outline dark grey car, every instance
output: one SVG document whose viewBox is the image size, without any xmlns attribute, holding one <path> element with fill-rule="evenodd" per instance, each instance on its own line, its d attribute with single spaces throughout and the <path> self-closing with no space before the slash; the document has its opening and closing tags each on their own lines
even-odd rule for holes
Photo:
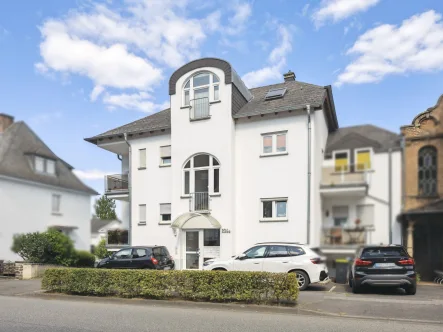
<svg viewBox="0 0 443 332">
<path fill-rule="evenodd" d="M 387 246 L 368 246 L 360 248 L 352 265 L 349 276 L 349 283 L 354 293 L 358 293 L 363 286 L 386 287 L 403 287 L 408 295 L 415 295 L 416 291 L 416 275 L 414 259 L 409 255 L 403 246 L 399 245 L 389 245 Z"/>
</svg>

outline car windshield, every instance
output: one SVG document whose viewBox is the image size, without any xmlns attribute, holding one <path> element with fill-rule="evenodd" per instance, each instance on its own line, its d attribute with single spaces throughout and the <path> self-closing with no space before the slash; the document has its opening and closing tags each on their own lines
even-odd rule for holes
<svg viewBox="0 0 443 332">
<path fill-rule="evenodd" d="M 368 248 L 364 249 L 362 253 L 362 257 L 374 258 L 391 257 L 399 257 L 408 256 L 408 255 L 402 247 L 378 247 L 376 248 Z"/>
</svg>

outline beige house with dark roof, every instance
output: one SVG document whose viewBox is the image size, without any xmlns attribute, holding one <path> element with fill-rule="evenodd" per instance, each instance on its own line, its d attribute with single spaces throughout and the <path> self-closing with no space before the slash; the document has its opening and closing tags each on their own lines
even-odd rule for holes
<svg viewBox="0 0 443 332">
<path fill-rule="evenodd" d="M 281 83 L 248 89 L 227 60 L 204 58 L 186 64 L 175 71 L 169 79 L 170 108 L 87 139 L 91 143 L 118 155 L 121 160 L 122 174 L 109 176 L 105 180 L 106 195 L 122 201 L 122 225 L 130 231 L 129 245 L 165 244 L 174 256 L 178 269 L 200 269 L 207 259 L 217 257 L 226 258 L 239 253 L 258 242 L 275 241 L 299 242 L 322 248 L 330 255 L 350 255 L 360 244 L 401 241 L 395 219 L 400 210 L 401 186 L 401 165 L 400 138 L 397 134 L 369 125 L 345 128 L 339 128 L 331 86 L 322 86 L 298 81 L 293 71 L 283 75 Z M 248 265 L 247 270 L 261 269 L 260 261 L 256 266 Z"/>
<path fill-rule="evenodd" d="M 90 250 L 90 242 L 91 196 L 99 194 L 79 180 L 73 172 L 73 167 L 55 155 L 50 149 L 31 129 L 27 124 L 21 121 L 15 122 L 12 116 L 0 113 L 0 259 L 7 260 L 21 259 L 11 251 L 13 234 L 40 231 L 44 231 L 51 227 L 55 228 L 68 235 L 73 239 L 76 249 Z"/>
</svg>

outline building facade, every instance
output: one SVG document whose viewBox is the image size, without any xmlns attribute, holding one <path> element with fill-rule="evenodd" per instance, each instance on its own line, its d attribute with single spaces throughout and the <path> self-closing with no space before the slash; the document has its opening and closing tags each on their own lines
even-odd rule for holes
<svg viewBox="0 0 443 332">
<path fill-rule="evenodd" d="M 180 269 L 200 269 L 205 259 L 217 257 L 226 258 L 241 252 L 257 242 L 270 241 L 284 241 L 306 243 L 328 249 L 331 253 L 352 252 L 358 244 L 372 240 L 367 236 L 370 225 L 374 242 L 388 242 L 390 215 L 395 217 L 400 208 L 400 177 L 392 176 L 389 182 L 389 172 L 378 170 L 388 166 L 389 160 L 395 175 L 400 173 L 399 136 L 376 127 L 350 130 L 339 129 L 331 87 L 314 85 L 297 81 L 293 72 L 285 74 L 280 84 L 248 89 L 229 63 L 221 59 L 205 58 L 188 63 L 174 72 L 169 81 L 170 108 L 85 140 L 120 156 L 122 163 L 122 174 L 105 177 L 107 196 L 121 200 L 123 204 L 122 227 L 129 230 L 131 245 L 166 245 L 174 257 Z M 393 195 L 389 196 L 385 187 L 390 182 Z M 357 216 L 364 221 L 354 225 Z M 398 202 L 390 198 L 398 194 Z"/>
<path fill-rule="evenodd" d="M 432 279 L 436 270 L 443 270 L 443 183 L 442 179 L 443 169 L 443 94 L 436 105 L 417 115 L 410 125 L 403 126 L 401 130 L 404 142 L 404 177 L 403 210 L 399 220 L 402 226 L 403 241 L 408 248 L 409 253 L 415 258 L 418 271 L 424 279 Z"/>
<path fill-rule="evenodd" d="M 86 250 L 90 249 L 90 229 L 91 207 L 90 200 L 92 195 L 97 195 L 95 191 L 85 185 L 74 175 L 72 166 L 56 156 L 24 122 L 14 122 L 13 117 L 5 114 L 0 114 L 0 222 L 1 226 L 0 235 L 0 259 L 7 260 L 20 260 L 20 258 L 10 250 L 14 234 L 42 231 L 46 230 L 50 227 L 55 228 L 71 237 L 76 248 Z"/>
</svg>

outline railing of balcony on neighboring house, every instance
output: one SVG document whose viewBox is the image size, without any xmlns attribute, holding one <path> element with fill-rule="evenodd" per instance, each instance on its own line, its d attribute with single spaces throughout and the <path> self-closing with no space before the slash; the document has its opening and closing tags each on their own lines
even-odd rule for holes
<svg viewBox="0 0 443 332">
<path fill-rule="evenodd" d="M 321 240 L 321 244 L 325 246 L 356 246 L 368 244 L 372 243 L 372 233 L 375 229 L 371 226 L 349 227 L 343 227 L 337 226 L 335 227 L 329 227 L 323 228 L 322 233 Z"/>
<path fill-rule="evenodd" d="M 113 230 L 108 230 L 107 233 L 107 245 L 112 246 L 124 246 L 129 244 L 129 231 L 126 229 L 115 229 Z"/>
<path fill-rule="evenodd" d="M 368 173 L 369 169 L 363 164 L 358 164 L 354 165 L 327 166 L 322 168 L 322 175 L 321 186 L 332 186 L 339 185 L 337 186 L 356 185 L 360 184 L 364 185 L 368 184 Z"/>
<path fill-rule="evenodd" d="M 117 174 L 113 175 L 109 175 L 105 176 L 105 192 L 106 194 L 119 193 L 127 193 L 128 191 L 128 175 L 126 174 Z"/>
<path fill-rule="evenodd" d="M 190 120 L 198 120 L 210 118 L 210 108 L 209 99 L 208 97 L 204 97 L 202 98 L 198 98 L 191 100 L 190 115 Z"/>
<path fill-rule="evenodd" d="M 196 192 L 190 194 L 189 207 L 190 212 L 209 212 L 210 210 L 210 197 L 208 192 Z"/>
</svg>

